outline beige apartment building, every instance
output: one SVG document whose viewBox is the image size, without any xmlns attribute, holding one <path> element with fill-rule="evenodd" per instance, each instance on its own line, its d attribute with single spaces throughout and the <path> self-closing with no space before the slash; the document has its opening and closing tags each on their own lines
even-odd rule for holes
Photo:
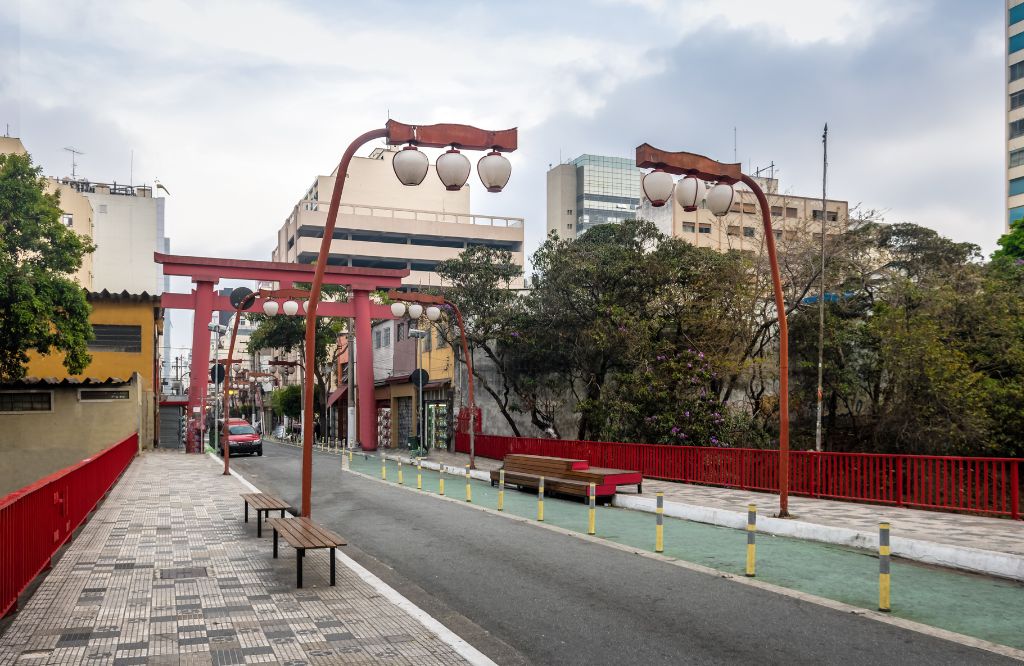
<svg viewBox="0 0 1024 666">
<path fill-rule="evenodd" d="M 638 169 L 632 159 L 592 155 L 582 156 L 549 169 L 547 176 L 547 230 L 565 238 L 572 238 L 598 224 L 619 222 L 637 217 L 653 221 L 664 234 L 685 239 L 695 245 L 722 251 L 732 249 L 757 252 L 763 243 L 763 224 L 754 194 L 742 185 L 737 185 L 738 198 L 730 213 L 718 219 L 703 207 L 693 212 L 684 212 L 673 197 L 670 205 L 655 209 L 641 195 L 640 181 L 644 170 Z M 780 246 L 785 247 L 786 242 L 807 234 L 820 235 L 820 218 L 825 214 L 827 235 L 838 233 L 848 220 L 849 207 L 846 201 L 827 200 L 824 214 L 821 199 L 780 193 L 778 178 L 756 178 L 769 202 L 773 231 Z"/>
<path fill-rule="evenodd" d="M 1006 195 L 1007 207 L 1006 228 L 1015 221 L 1024 218 L 1024 0 L 1008 0 L 1006 10 L 1006 78 L 1007 92 L 1005 100 L 1006 118 Z"/>
<path fill-rule="evenodd" d="M 439 262 L 456 256 L 469 246 L 480 245 L 509 250 L 519 266 L 523 264 L 524 222 L 522 218 L 479 215 L 470 212 L 470 186 L 454 192 L 445 190 L 432 165 L 422 185 L 411 187 L 402 185 L 395 176 L 391 162 L 396 150 L 377 148 L 367 157 L 355 157 L 351 162 L 328 258 L 328 265 L 378 268 L 409 269 L 411 273 L 404 283 L 410 286 L 440 286 L 441 281 L 435 270 Z M 315 261 L 321 244 L 336 173 L 319 176 L 291 211 L 278 233 L 277 245 L 272 254 L 273 261 L 307 263 Z"/>
</svg>

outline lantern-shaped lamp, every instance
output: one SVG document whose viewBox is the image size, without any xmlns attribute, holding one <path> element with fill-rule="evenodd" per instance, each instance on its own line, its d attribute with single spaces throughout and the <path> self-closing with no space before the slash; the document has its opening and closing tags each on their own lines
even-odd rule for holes
<svg viewBox="0 0 1024 666">
<path fill-rule="evenodd" d="M 660 169 L 657 169 L 644 175 L 641 183 L 643 192 L 645 196 L 651 203 L 654 207 L 661 207 L 668 201 L 672 193 L 673 183 L 673 178 L 670 174 Z"/>
<path fill-rule="evenodd" d="M 395 154 L 392 161 L 392 165 L 397 178 L 404 186 L 418 186 L 425 178 L 429 165 L 429 161 L 426 155 L 411 144 Z"/>
<path fill-rule="evenodd" d="M 391 304 L 390 308 L 392 313 L 394 317 L 399 318 L 405 316 L 406 306 L 403 302 L 396 302 Z"/>
<path fill-rule="evenodd" d="M 458 191 L 463 187 L 468 179 L 471 167 L 470 161 L 454 147 L 438 157 L 436 164 L 436 172 L 448 191 Z"/>
<path fill-rule="evenodd" d="M 283 313 L 289 316 L 293 316 L 297 314 L 299 309 L 299 303 L 293 300 L 288 300 L 283 303 L 282 308 Z"/>
<path fill-rule="evenodd" d="M 731 184 L 723 183 L 718 183 L 708 192 L 707 199 L 707 205 L 712 214 L 719 217 L 726 215 L 730 210 L 735 200 L 735 189 Z"/>
<path fill-rule="evenodd" d="M 274 316 L 278 314 L 279 308 L 279 302 L 272 300 L 268 300 L 264 302 L 263 307 L 264 313 L 269 316 Z"/>
<path fill-rule="evenodd" d="M 430 306 L 426 308 L 425 312 L 428 320 L 435 322 L 440 318 L 441 312 L 439 308 L 435 306 Z"/>
<path fill-rule="evenodd" d="M 409 316 L 414 320 L 418 320 L 422 316 L 423 312 L 423 307 L 419 304 L 414 303 L 408 306 Z"/>
<path fill-rule="evenodd" d="M 675 189 L 675 199 L 685 212 L 692 212 L 697 210 L 706 192 L 706 187 L 703 180 L 697 178 L 692 176 L 686 176 L 677 183 Z"/>
<path fill-rule="evenodd" d="M 511 162 L 503 155 L 495 150 L 483 156 L 478 162 L 477 167 L 478 176 L 488 192 L 500 192 L 508 182 L 511 174 Z"/>
</svg>

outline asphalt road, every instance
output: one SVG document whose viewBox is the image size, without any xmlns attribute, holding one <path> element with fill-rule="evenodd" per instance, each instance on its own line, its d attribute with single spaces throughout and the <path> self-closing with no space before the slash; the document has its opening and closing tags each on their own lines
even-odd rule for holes
<svg viewBox="0 0 1024 666">
<path fill-rule="evenodd" d="M 849 664 L 911 663 L 946 664 L 1016 663 L 1004 657 L 628 553 L 342 472 L 338 456 L 314 454 L 313 517 L 349 539 L 348 553 L 498 663 L 571 664 L 702 664 L 725 663 Z M 299 506 L 300 450 L 266 443 L 264 457 L 232 459 L 232 466 L 254 484 Z"/>
</svg>

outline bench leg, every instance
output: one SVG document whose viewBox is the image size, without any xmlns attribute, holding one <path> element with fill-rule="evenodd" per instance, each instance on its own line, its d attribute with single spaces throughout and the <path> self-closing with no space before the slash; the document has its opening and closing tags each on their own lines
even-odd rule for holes
<svg viewBox="0 0 1024 666">
<path fill-rule="evenodd" d="M 305 551 L 305 549 L 299 548 L 297 551 L 296 562 L 297 560 L 297 588 L 303 588 L 303 562 Z"/>
<path fill-rule="evenodd" d="M 275 559 L 278 558 L 278 532 L 275 527 L 273 530 L 273 556 Z"/>
<path fill-rule="evenodd" d="M 330 585 L 335 587 L 336 571 L 336 559 L 335 552 L 336 550 L 333 546 L 330 550 Z"/>
<path fill-rule="evenodd" d="M 281 509 L 280 513 L 280 517 L 283 518 L 285 518 L 285 510 L 283 509 Z"/>
<path fill-rule="evenodd" d="M 247 523 L 249 522 L 249 506 L 247 502 L 244 502 L 244 522 Z"/>
<path fill-rule="evenodd" d="M 638 484 L 638 494 L 642 494 L 642 484 Z"/>
<path fill-rule="evenodd" d="M 256 510 L 257 516 L 257 536 L 260 537 L 262 536 L 262 518 L 263 512 L 259 509 Z"/>
</svg>

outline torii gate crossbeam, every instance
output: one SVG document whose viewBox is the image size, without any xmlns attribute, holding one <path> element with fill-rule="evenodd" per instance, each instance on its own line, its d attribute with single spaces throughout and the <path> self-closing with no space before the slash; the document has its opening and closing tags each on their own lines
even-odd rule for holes
<svg viewBox="0 0 1024 666">
<path fill-rule="evenodd" d="M 160 305 L 167 309 L 190 309 L 194 311 L 188 411 L 189 418 L 194 418 L 202 409 L 207 391 L 211 333 L 207 327 L 214 311 L 235 311 L 227 297 L 214 293 L 214 286 L 220 279 L 241 279 L 276 283 L 285 288 L 312 281 L 315 266 L 302 264 L 174 255 L 154 253 L 154 262 L 162 264 L 164 275 L 188 276 L 196 286 L 190 293 L 163 293 Z M 372 304 L 369 299 L 370 291 L 398 288 L 410 272 L 406 269 L 378 269 L 337 266 L 328 266 L 324 276 L 324 284 L 345 286 L 350 292 L 349 302 L 322 302 L 317 310 L 318 316 L 354 318 L 355 324 L 359 442 L 365 450 L 376 450 L 377 434 L 371 335 L 371 319 L 394 319 L 389 307 Z M 195 440 L 195 433 L 189 428 L 188 450 L 195 453 L 201 450 L 203 442 Z M 255 305 L 245 311 L 262 312 L 261 306 Z"/>
</svg>

